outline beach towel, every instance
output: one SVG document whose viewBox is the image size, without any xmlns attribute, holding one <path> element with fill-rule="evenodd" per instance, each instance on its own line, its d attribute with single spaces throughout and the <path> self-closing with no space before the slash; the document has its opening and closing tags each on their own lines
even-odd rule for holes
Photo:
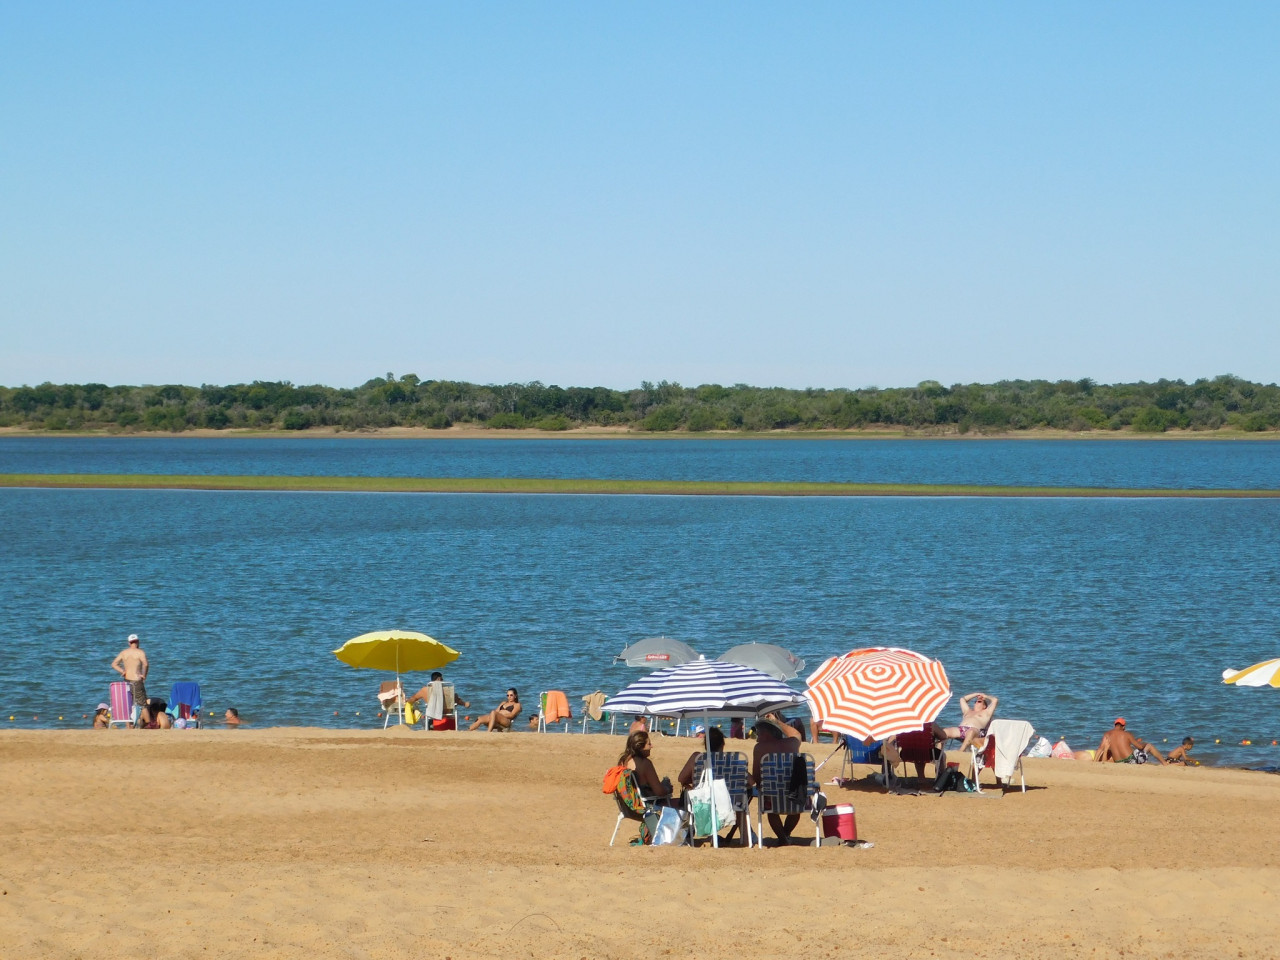
<svg viewBox="0 0 1280 960">
<path fill-rule="evenodd" d="M 600 691 L 581 697 L 584 703 L 584 709 L 591 719 L 598 721 L 603 717 L 603 706 L 607 699 L 607 695 Z"/>
<path fill-rule="evenodd" d="M 442 681 L 437 680 L 430 683 L 428 693 L 423 712 L 426 718 L 434 722 L 442 719 L 445 711 L 445 700 Z"/>
<path fill-rule="evenodd" d="M 543 716 L 546 723 L 553 723 L 560 720 L 572 718 L 567 699 L 563 691 L 548 691 L 544 695 Z"/>
<path fill-rule="evenodd" d="M 996 750 L 994 773 L 998 780 L 1007 781 L 1012 777 L 1021 756 L 1035 731 L 1030 722 L 1019 720 L 997 719 L 990 722 L 989 733 L 995 738 Z"/>
</svg>

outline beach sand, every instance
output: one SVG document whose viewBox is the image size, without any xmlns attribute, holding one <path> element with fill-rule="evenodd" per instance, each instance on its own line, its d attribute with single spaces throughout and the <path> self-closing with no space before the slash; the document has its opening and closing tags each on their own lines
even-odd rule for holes
<svg viewBox="0 0 1280 960">
<path fill-rule="evenodd" d="M 0 957 L 474 958 L 755 957 L 1274 957 L 1280 948 L 1280 777 L 1242 770 L 1118 766 L 1048 759 L 1027 761 L 1029 792 L 903 796 L 827 786 L 829 800 L 855 804 L 860 836 L 875 847 L 745 849 L 629 848 L 630 825 L 608 846 L 617 810 L 599 783 L 622 747 L 622 736 L 245 729 L 188 731 L 9 731 L 0 733 Z M 652 756 L 661 773 L 674 775 L 697 742 L 658 736 Z M 838 756 L 821 771 L 825 781 L 840 773 Z M 822 760 L 831 746 L 808 746 Z"/>
</svg>

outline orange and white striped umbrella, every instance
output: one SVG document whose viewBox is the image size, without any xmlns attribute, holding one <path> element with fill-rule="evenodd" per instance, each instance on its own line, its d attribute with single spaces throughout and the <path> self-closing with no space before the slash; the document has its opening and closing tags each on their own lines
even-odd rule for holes
<svg viewBox="0 0 1280 960">
<path fill-rule="evenodd" d="M 936 719 L 952 694 L 942 663 L 910 650 L 883 647 L 857 650 L 827 660 L 808 678 L 806 695 L 814 720 L 825 730 L 880 740 L 896 734 L 917 730 Z"/>
</svg>

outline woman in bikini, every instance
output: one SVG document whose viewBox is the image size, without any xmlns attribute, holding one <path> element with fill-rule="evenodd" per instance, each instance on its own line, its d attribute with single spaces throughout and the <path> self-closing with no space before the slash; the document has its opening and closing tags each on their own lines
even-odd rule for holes
<svg viewBox="0 0 1280 960">
<path fill-rule="evenodd" d="M 473 731 L 482 726 L 487 726 L 488 731 L 492 731 L 496 728 L 504 730 L 509 729 L 522 708 L 518 696 L 518 691 L 514 688 L 508 688 L 505 700 L 494 710 L 478 718 L 469 729 Z"/>
</svg>

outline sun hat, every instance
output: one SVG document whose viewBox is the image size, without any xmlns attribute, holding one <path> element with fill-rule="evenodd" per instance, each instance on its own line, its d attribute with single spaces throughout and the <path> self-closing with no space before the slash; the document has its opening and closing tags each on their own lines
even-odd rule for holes
<svg viewBox="0 0 1280 960">
<path fill-rule="evenodd" d="M 1115 725 L 1126 726 L 1126 722 L 1124 718 L 1120 717 L 1115 720 Z"/>
<path fill-rule="evenodd" d="M 108 704 L 100 702 L 95 709 L 95 711 L 109 710 L 110 708 Z"/>
</svg>

